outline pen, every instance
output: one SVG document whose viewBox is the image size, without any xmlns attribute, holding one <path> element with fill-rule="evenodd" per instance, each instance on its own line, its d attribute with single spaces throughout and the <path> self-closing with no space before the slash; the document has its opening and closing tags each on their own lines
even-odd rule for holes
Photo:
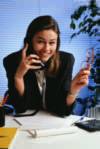
<svg viewBox="0 0 100 149">
<path fill-rule="evenodd" d="M 22 126 L 22 125 L 18 120 L 14 118 L 13 120 L 20 126 Z"/>
<path fill-rule="evenodd" d="M 82 116 L 79 120 L 80 121 L 84 119 L 85 117 L 86 116 Z"/>
<path fill-rule="evenodd" d="M 36 131 L 35 129 L 33 134 L 33 132 L 30 131 L 32 130 L 25 130 L 34 138 L 36 138 Z"/>
</svg>

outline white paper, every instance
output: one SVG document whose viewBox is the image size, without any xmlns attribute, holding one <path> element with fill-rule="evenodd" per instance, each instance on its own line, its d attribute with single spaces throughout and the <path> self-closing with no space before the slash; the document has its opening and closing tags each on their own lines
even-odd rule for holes
<svg viewBox="0 0 100 149">
<path fill-rule="evenodd" d="M 16 119 L 21 125 L 18 126 L 21 127 L 24 129 L 29 129 L 27 128 L 32 129 L 46 129 L 57 128 L 61 128 L 69 126 L 80 118 L 79 116 L 74 116 L 70 115 L 70 116 L 64 118 L 58 117 L 54 115 L 51 115 L 50 113 L 42 111 L 39 112 L 35 115 L 34 116 L 22 117 L 17 117 L 13 118 Z"/>
<path fill-rule="evenodd" d="M 34 130 L 30 130 L 28 131 L 31 136 L 35 138 L 37 137 L 41 137 L 54 136 L 58 135 L 71 134 L 77 132 L 78 128 L 74 126 L 69 126 L 71 127 L 65 127 L 58 129 L 59 128 L 46 129 L 36 130 L 38 129 Z"/>
<path fill-rule="evenodd" d="M 22 117 L 17 117 L 13 119 L 15 119 L 22 124 L 22 127 L 27 128 L 37 129 L 54 128 L 62 126 L 62 124 L 63 124 L 65 120 L 64 119 L 50 114 L 46 112 L 41 111 L 39 112 L 35 115 L 34 116 Z"/>
<path fill-rule="evenodd" d="M 76 126 L 72 126 L 73 123 L 77 121 L 81 118 L 80 116 L 76 116 L 72 115 L 64 117 L 65 118 L 58 117 L 55 115 L 53 115 L 47 112 L 41 111 L 39 111 L 36 115 L 32 116 L 22 117 L 15 117 L 16 122 L 18 122 L 17 124 L 19 123 L 20 130 L 23 130 L 29 132 L 27 133 L 31 135 L 31 136 L 35 138 L 36 137 L 41 137 L 52 136 L 56 135 L 69 134 L 77 132 L 77 128 L 78 129 Z"/>
</svg>

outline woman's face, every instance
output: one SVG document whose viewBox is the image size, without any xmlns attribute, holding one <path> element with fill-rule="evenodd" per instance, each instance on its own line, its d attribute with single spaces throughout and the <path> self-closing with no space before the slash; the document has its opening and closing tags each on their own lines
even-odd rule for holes
<svg viewBox="0 0 100 149">
<path fill-rule="evenodd" d="M 32 45 L 34 50 L 40 58 L 41 60 L 41 61 L 45 62 L 49 60 L 49 58 L 50 58 L 55 54 L 57 46 L 57 40 L 58 36 L 56 32 L 51 29 L 47 30 L 44 30 L 39 32 L 35 34 L 32 40 Z"/>
</svg>

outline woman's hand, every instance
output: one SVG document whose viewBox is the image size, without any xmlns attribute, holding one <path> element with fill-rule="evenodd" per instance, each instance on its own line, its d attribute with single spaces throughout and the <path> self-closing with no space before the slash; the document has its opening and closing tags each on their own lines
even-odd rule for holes
<svg viewBox="0 0 100 149">
<path fill-rule="evenodd" d="M 26 52 L 28 48 L 28 44 L 27 43 L 24 49 L 23 47 L 22 54 L 22 58 L 18 68 L 16 72 L 16 77 L 20 78 L 24 78 L 23 77 L 27 72 L 29 69 L 40 69 L 41 67 L 40 62 L 41 64 L 41 61 L 38 55 L 34 54 L 31 54 L 27 56 L 26 53 Z"/>
<path fill-rule="evenodd" d="M 90 73 L 90 65 L 89 67 L 85 69 L 81 69 L 74 78 L 71 83 L 70 93 L 68 95 L 66 99 L 67 106 L 68 104 L 69 106 L 73 104 L 76 98 L 76 96 L 82 87 L 86 86 L 88 83 L 88 77 Z"/>
<path fill-rule="evenodd" d="M 80 90 L 82 88 L 88 84 L 88 77 L 90 73 L 90 66 L 87 66 L 89 67 L 85 69 L 85 68 L 80 70 L 77 74 L 72 81 L 71 86 L 71 91 L 69 91 L 73 94 L 77 94 Z"/>
</svg>

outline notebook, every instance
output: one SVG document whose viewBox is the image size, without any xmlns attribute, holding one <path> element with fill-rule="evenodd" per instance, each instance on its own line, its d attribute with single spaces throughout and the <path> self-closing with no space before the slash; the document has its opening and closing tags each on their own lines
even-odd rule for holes
<svg viewBox="0 0 100 149">
<path fill-rule="evenodd" d="M 0 149 L 8 149 L 12 144 L 15 139 L 16 133 L 18 129 L 16 128 L 10 128 L 4 127 L 0 127 Z"/>
</svg>

